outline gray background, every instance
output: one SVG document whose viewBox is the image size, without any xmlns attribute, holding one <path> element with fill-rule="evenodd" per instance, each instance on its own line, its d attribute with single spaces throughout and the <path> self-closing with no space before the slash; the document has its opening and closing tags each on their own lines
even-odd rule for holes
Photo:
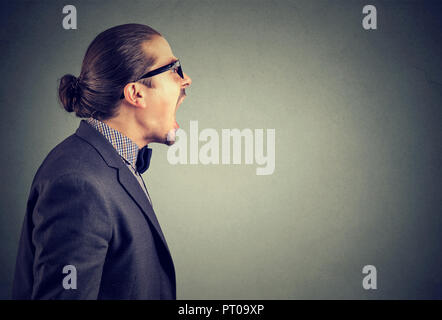
<svg viewBox="0 0 442 320">
<path fill-rule="evenodd" d="M 48 152 L 78 127 L 79 119 L 60 108 L 57 101 L 57 80 L 65 73 L 79 74 L 85 49 L 98 33 L 115 25 L 133 22 L 147 24 L 163 33 L 193 81 L 188 97 L 177 113 L 178 122 L 188 132 L 189 120 L 199 120 L 199 129 L 246 128 L 276 128 L 276 169 L 272 176 L 255 176 L 256 165 L 171 165 L 166 161 L 167 147 L 156 143 L 150 169 L 144 174 L 156 211 L 174 258 L 179 299 L 301 299 L 442 298 L 441 249 L 441 127 L 442 75 L 441 24 L 442 8 L 440 1 L 30 1 L 9 1 L 1 7 L 1 143 L 0 298 L 9 299 L 19 236 L 29 190 L 34 174 Z M 365 31 L 362 27 L 362 6 L 375 3 L 378 11 L 378 31 Z M 378 290 L 367 291 L 362 288 L 362 267 L 368 264 L 376 265 L 378 273 Z M 65 4 L 75 4 L 78 15 L 78 30 L 63 30 L 62 9 Z"/>
</svg>

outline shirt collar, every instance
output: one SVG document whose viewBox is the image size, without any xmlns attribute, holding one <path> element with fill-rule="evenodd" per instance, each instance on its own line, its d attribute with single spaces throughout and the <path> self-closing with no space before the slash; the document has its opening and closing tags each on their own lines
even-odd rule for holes
<svg viewBox="0 0 442 320">
<path fill-rule="evenodd" d="M 136 166 L 137 158 L 139 150 L 138 146 L 130 139 L 124 135 L 120 132 L 112 128 L 103 122 L 99 120 L 92 118 L 88 118 L 86 121 L 93 127 L 103 135 L 113 146 L 121 157 L 128 162 L 136 171 Z"/>
</svg>

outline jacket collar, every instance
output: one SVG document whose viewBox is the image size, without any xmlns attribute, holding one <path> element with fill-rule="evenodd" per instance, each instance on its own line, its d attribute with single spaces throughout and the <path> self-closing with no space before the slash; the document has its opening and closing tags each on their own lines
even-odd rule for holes
<svg viewBox="0 0 442 320">
<path fill-rule="evenodd" d="M 129 138 L 117 130 L 109 126 L 105 123 L 99 120 L 93 118 L 89 118 L 85 121 L 89 124 L 102 134 L 113 146 L 121 157 L 123 157 L 136 171 L 136 164 L 138 156 L 139 151 L 139 147 Z"/>
</svg>

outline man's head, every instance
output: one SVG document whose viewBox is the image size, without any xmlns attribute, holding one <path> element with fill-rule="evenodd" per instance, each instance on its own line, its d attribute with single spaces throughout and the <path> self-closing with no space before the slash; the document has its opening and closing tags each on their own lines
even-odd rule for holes
<svg viewBox="0 0 442 320">
<path fill-rule="evenodd" d="M 124 97 L 120 106 L 120 112 L 126 112 L 133 113 L 139 126 L 144 128 L 145 138 L 148 140 L 169 144 L 173 143 L 170 138 L 179 127 L 176 121 L 176 112 L 186 95 L 185 88 L 191 85 L 191 79 L 183 72 L 181 77 L 178 71 L 179 63 L 175 63 L 178 59 L 173 53 L 167 41 L 162 36 L 155 36 L 150 41 L 143 43 L 143 50 L 147 56 L 153 57 L 155 62 L 148 68 L 147 72 L 155 71 L 163 67 L 172 65 L 173 67 L 165 71 L 148 78 L 143 79 L 139 81 L 128 83 L 124 88 Z"/>
<path fill-rule="evenodd" d="M 175 117 L 176 111 L 185 97 L 185 88 L 191 84 L 191 79 L 184 73 L 182 78 L 177 72 L 177 67 L 168 70 L 143 79 L 143 75 L 173 62 L 177 60 L 168 43 L 161 34 L 147 26 L 138 24 L 126 24 L 109 29 L 99 34 L 89 46 L 84 58 L 79 78 L 67 74 L 60 80 L 59 97 L 65 109 L 69 112 L 75 111 L 76 115 L 81 118 L 92 117 L 105 122 L 125 134 L 141 147 L 151 142 L 157 142 L 169 144 L 173 143 L 167 137 L 178 128 Z"/>
</svg>

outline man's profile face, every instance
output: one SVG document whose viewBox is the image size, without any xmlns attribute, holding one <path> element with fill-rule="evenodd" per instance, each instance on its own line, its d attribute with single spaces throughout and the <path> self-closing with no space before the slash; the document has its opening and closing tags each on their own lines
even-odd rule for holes
<svg viewBox="0 0 442 320">
<path fill-rule="evenodd" d="M 146 130 L 147 138 L 153 141 L 170 145 L 175 142 L 169 138 L 175 136 L 175 131 L 180 127 L 176 121 L 176 111 L 184 99 L 185 95 L 185 88 L 191 85 L 191 79 L 184 72 L 184 80 L 173 68 L 150 78 L 152 84 L 151 88 L 144 87 L 146 91 L 145 98 L 146 108 L 140 110 L 140 116 L 137 120 L 143 122 L 142 125 Z M 174 55 L 167 41 L 162 36 L 156 36 L 148 42 L 144 44 L 144 49 L 147 54 L 156 58 L 155 64 L 150 67 L 150 71 L 171 63 L 179 59 Z"/>
</svg>

